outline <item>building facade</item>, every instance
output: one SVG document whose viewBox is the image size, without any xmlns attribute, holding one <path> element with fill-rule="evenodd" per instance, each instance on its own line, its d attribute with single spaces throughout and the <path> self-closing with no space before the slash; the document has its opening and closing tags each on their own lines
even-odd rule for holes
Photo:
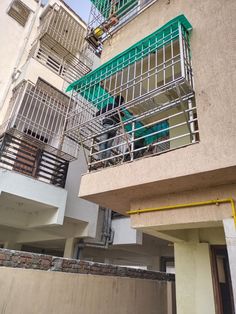
<svg viewBox="0 0 236 314">
<path fill-rule="evenodd" d="M 88 161 L 89 172 L 82 176 L 79 196 L 84 199 L 129 216 L 132 228 L 156 238 L 167 241 L 173 245 L 176 281 L 177 314 L 194 313 L 234 313 L 236 294 L 235 241 L 236 237 L 235 188 L 236 179 L 235 164 L 236 151 L 234 141 L 236 130 L 234 121 L 235 111 L 235 90 L 233 84 L 235 80 L 235 43 L 233 39 L 236 26 L 235 19 L 236 1 L 181 1 L 177 0 L 141 1 L 122 1 L 118 3 L 94 0 L 87 36 L 87 40 L 101 56 L 102 65 L 73 83 L 67 89 L 74 97 L 74 106 L 68 114 L 68 121 L 65 133 L 83 146 L 84 150 L 89 150 Z M 122 102 L 117 102 L 117 96 L 122 96 Z"/>
<path fill-rule="evenodd" d="M 113 215 L 111 210 L 106 209 L 78 197 L 81 174 L 86 173 L 88 167 L 86 161 L 88 153 L 80 149 L 80 141 L 65 134 L 68 116 L 76 103 L 65 90 L 69 84 L 86 74 L 99 62 L 84 39 L 87 31 L 85 22 L 62 1 L 49 1 L 45 7 L 40 1 L 30 0 L 13 1 L 5 0 L 0 3 L 1 16 L 0 21 L 1 36 L 0 63 L 0 102 L 1 106 L 0 123 L 1 148 L 0 155 L 0 247 L 51 254 L 58 256 L 73 257 L 95 261 L 143 267 L 150 269 L 159 269 L 160 257 L 173 257 L 173 247 L 169 247 L 167 241 L 158 239 L 130 228 L 129 218 Z"/>
<path fill-rule="evenodd" d="M 77 197 L 78 189 L 74 188 L 72 183 L 75 176 L 80 179 L 80 174 L 86 170 L 83 154 L 78 154 L 79 146 L 63 135 L 67 110 L 70 105 L 70 98 L 64 93 L 68 84 L 90 71 L 93 65 L 92 54 L 88 51 L 84 39 L 86 32 L 86 23 L 62 1 L 51 1 L 45 6 L 38 0 L 11 1 L 5 0 L 0 3 L 1 10 L 0 89 L 1 121 L 0 186 L 1 194 L 0 199 L 1 233 L 0 240 L 1 246 L 5 248 L 42 251 L 71 257 L 75 238 L 88 237 L 95 237 L 97 227 L 98 207 L 91 203 L 81 200 Z"/>
</svg>

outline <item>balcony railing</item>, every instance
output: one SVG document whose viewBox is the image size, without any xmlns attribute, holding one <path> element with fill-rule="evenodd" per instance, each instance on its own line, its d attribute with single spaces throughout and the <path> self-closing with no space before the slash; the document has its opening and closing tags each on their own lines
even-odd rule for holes
<svg viewBox="0 0 236 314">
<path fill-rule="evenodd" d="M 84 40 L 86 33 L 86 29 L 82 21 L 80 22 L 78 21 L 62 7 L 56 4 L 50 9 L 42 16 L 41 21 L 39 28 L 39 39 L 47 46 L 54 49 L 55 52 L 63 57 L 70 53 L 76 56 L 80 55 L 81 51 L 83 51 L 85 42 Z"/>
<path fill-rule="evenodd" d="M 37 146 L 41 149 L 67 160 L 72 160 L 77 156 L 78 148 L 78 144 L 74 141 L 64 135 L 67 113 L 69 110 L 70 99 L 64 94 L 53 87 L 44 81 L 39 79 L 36 85 L 29 81 L 24 81 L 13 91 L 13 95 L 5 117 L 5 121 L 0 128 L 0 135 L 7 132 L 23 140 L 29 141 Z"/>
<path fill-rule="evenodd" d="M 91 0 L 92 4 L 90 14 L 88 25 L 86 39 L 99 55 L 102 50 L 102 45 L 103 41 L 113 34 L 116 30 L 134 18 L 146 8 L 157 0 L 110 0 Z"/>
<path fill-rule="evenodd" d="M 18 138 L 6 133 L 0 137 L 0 167 L 18 172 L 22 174 L 30 176 L 41 181 L 55 185 L 64 188 L 66 180 L 67 173 L 69 162 L 57 156 L 51 154 L 41 149 L 29 142 Z"/>
<path fill-rule="evenodd" d="M 88 163 L 91 169 L 122 163 L 149 155 L 158 154 L 197 142 L 199 138 L 194 93 L 189 41 L 189 33 L 191 29 L 191 25 L 185 17 L 181 15 L 172 20 L 155 32 L 95 70 L 72 84 L 69 88 L 72 92 L 75 99 L 68 113 L 65 134 L 76 141 L 80 141 L 83 146 L 90 150 Z M 117 95 L 120 100 L 123 96 L 124 102 L 117 104 Z"/>
<path fill-rule="evenodd" d="M 61 77 L 67 82 L 70 83 L 78 79 L 86 74 L 90 71 L 90 67 L 83 62 L 81 60 L 70 54 L 63 58 L 61 57 L 51 49 L 39 42 L 33 46 L 29 55 L 29 59 L 32 57 L 47 67 Z"/>
</svg>

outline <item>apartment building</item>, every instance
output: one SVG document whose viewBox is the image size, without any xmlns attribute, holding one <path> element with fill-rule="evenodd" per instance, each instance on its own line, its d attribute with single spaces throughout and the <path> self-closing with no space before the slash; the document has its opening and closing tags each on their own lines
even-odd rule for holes
<svg viewBox="0 0 236 314">
<path fill-rule="evenodd" d="M 0 243 L 3 248 L 30 250 L 68 256 L 73 255 L 74 238 L 95 237 L 96 233 L 98 213 L 98 206 L 77 198 L 78 188 L 73 187 L 73 180 L 76 175 L 80 179 L 80 173 L 86 171 L 83 154 L 79 154 L 78 144 L 65 137 L 63 133 L 66 121 L 66 114 L 70 105 L 70 98 L 65 92 L 66 87 L 73 81 L 90 71 L 93 65 L 92 54 L 88 50 L 84 40 L 86 32 L 86 23 L 62 1 L 49 1 L 45 7 L 41 1 L 29 0 L 3 0 L 0 5 L 1 48 L 0 53 L 0 94 L 1 116 L 0 131 L 1 135 L 0 172 Z"/>
<path fill-rule="evenodd" d="M 213 314 L 234 313 L 236 294 L 235 242 L 236 238 L 235 185 L 236 181 L 235 116 L 235 54 L 236 2 L 232 0 L 225 1 L 215 0 L 184 1 L 176 0 L 140 1 L 135 0 L 117 1 L 93 0 L 87 36 L 87 40 L 101 57 L 102 65 L 73 83 L 67 89 L 75 100 L 68 113 L 65 135 L 80 142 L 85 152 L 89 150 L 87 158 L 89 172 L 82 176 L 79 197 L 130 217 L 131 228 L 157 239 L 168 241 L 174 248 L 174 261 L 176 276 L 177 314 Z"/>
<path fill-rule="evenodd" d="M 103 208 L 99 209 L 97 205 L 79 198 L 78 194 L 81 174 L 87 171 L 86 160 L 88 153 L 80 149 L 80 140 L 75 140 L 64 133 L 70 106 L 76 103 L 65 90 L 69 84 L 86 74 L 99 62 L 85 40 L 87 29 L 86 23 L 61 0 L 49 1 L 45 7 L 41 1 L 29 0 L 3 0 L 0 5 L 1 16 L 0 21 L 1 42 L 0 57 L 0 103 L 1 107 L 0 122 L 1 149 L 0 158 L 0 247 L 51 254 L 56 256 L 75 257 L 89 260 L 158 269 L 159 257 L 173 256 L 173 247 L 169 247 L 167 241 L 158 239 L 131 228 L 128 218 L 112 214 L 111 210 Z M 162 264 L 170 267 L 172 262 L 162 258 Z"/>
</svg>

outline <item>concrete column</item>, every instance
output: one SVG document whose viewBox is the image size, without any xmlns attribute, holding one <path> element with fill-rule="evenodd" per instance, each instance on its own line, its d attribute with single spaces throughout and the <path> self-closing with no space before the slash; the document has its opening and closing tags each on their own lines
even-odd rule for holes
<svg viewBox="0 0 236 314">
<path fill-rule="evenodd" d="M 16 243 L 11 241 L 7 241 L 6 243 L 5 241 L 3 248 L 7 249 L 16 250 L 21 250 L 22 246 L 22 244 Z"/>
<path fill-rule="evenodd" d="M 178 243 L 174 244 L 175 252 L 176 287 L 176 292 L 177 314 L 215 314 L 215 304 L 214 299 L 212 277 L 209 245 L 205 243 L 184 242 L 186 243 Z"/>
<path fill-rule="evenodd" d="M 148 259 L 147 266 L 147 270 L 158 271 L 160 271 L 160 257 L 158 256 L 156 257 L 152 257 Z"/>
<path fill-rule="evenodd" d="M 68 258 L 74 258 L 75 241 L 75 238 L 67 238 L 65 244 L 64 253 L 63 257 Z"/>
<path fill-rule="evenodd" d="M 223 221 L 224 229 L 226 241 L 228 255 L 230 271 L 231 275 L 232 286 L 234 302 L 234 305 L 236 305 L 236 264 L 235 266 L 236 260 L 236 229 L 233 218 L 229 218 L 224 220 Z"/>
</svg>

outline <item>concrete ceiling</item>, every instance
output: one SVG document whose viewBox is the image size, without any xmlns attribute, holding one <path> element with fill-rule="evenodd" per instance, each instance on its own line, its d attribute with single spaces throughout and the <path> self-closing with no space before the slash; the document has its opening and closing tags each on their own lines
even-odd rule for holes
<svg viewBox="0 0 236 314">
<path fill-rule="evenodd" d="M 135 185 L 135 180 L 133 185 L 117 189 L 106 190 L 102 193 L 93 193 L 79 196 L 87 200 L 98 204 L 104 207 L 109 208 L 122 214 L 127 215 L 126 212 L 130 209 L 131 203 L 137 200 L 147 199 L 159 195 L 182 192 L 183 191 L 192 191 L 200 188 L 202 189 L 210 187 L 228 184 L 232 184 L 236 182 L 236 167 L 227 167 L 229 168 L 216 169 L 216 170 L 173 178 L 143 184 Z M 95 182 L 101 182 L 102 174 L 103 171 L 105 175 L 106 169 L 97 173 L 87 174 L 83 177 L 87 177 L 86 184 L 88 184 L 91 180 Z M 110 181 L 113 172 L 119 172 L 119 169 L 123 171 L 124 169 L 122 165 L 111 169 L 107 169 L 110 173 Z M 108 180 L 108 177 L 104 175 L 104 179 Z M 84 184 L 83 180 L 81 184 Z M 112 184 L 115 185 L 113 181 Z"/>
<path fill-rule="evenodd" d="M 0 195 L 0 210 L 3 209 L 15 210 L 20 211 L 24 213 L 32 213 L 51 210 L 56 210 L 56 208 L 52 206 L 42 203 L 38 202 L 28 199 L 15 195 L 6 192 L 2 192 Z"/>
</svg>

